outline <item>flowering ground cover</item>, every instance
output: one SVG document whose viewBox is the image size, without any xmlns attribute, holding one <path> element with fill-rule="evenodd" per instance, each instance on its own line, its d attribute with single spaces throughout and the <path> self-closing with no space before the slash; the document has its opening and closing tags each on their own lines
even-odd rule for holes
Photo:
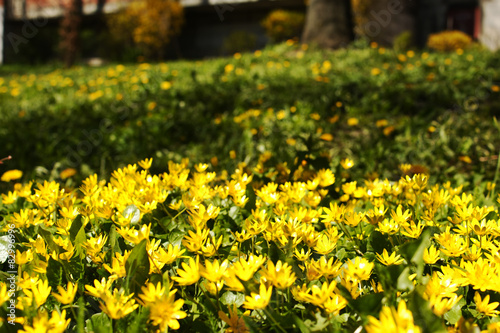
<svg viewBox="0 0 500 333">
<path fill-rule="evenodd" d="M 122 65 L 64 70 L 38 68 L 35 74 L 0 76 L 0 141 L 2 145 L 0 168 L 0 326 L 1 332 L 165 332 L 169 330 L 196 332 L 383 332 L 498 331 L 500 258 L 498 196 L 500 128 L 496 120 L 500 90 L 500 55 L 476 48 L 445 53 L 418 51 L 398 52 L 372 45 L 331 52 L 313 50 L 290 41 L 252 54 L 235 54 L 233 58 L 156 64 Z"/>
<path fill-rule="evenodd" d="M 261 169 L 250 170 L 243 162 L 231 174 L 211 172 L 209 164 L 168 163 L 168 171 L 157 175 L 150 173 L 152 158 L 115 171 L 109 180 L 100 180 L 94 175 L 84 180 L 78 189 L 70 190 L 55 182 L 16 184 L 1 200 L 2 251 L 12 255 L 4 259 L 0 296 L 3 330 L 26 332 L 132 332 L 153 331 L 304 332 L 334 331 L 405 332 L 471 331 L 475 328 L 498 332 L 500 257 L 498 206 L 490 200 L 496 195 L 494 189 L 473 195 L 447 183 L 431 185 L 427 174 L 408 175 L 410 166 L 401 165 L 401 178 L 394 182 L 384 180 L 348 181 L 349 173 L 357 167 L 349 160 L 343 160 L 337 170 L 300 167 L 292 174 L 286 167 L 274 172 L 264 165 L 271 154 L 260 156 Z M 260 175 L 268 171 L 291 180 L 284 182 L 263 182 Z M 13 295 L 9 291 L 13 283 L 6 279 L 13 275 L 18 278 Z M 9 307 L 15 305 L 15 317 L 10 324 Z"/>
</svg>

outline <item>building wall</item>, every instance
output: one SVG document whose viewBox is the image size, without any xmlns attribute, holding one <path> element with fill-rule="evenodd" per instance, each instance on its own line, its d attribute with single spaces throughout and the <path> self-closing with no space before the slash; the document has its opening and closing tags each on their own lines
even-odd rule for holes
<svg viewBox="0 0 500 333">
<path fill-rule="evenodd" d="M 482 0 L 482 30 L 480 36 L 480 41 L 491 50 L 496 50 L 500 49 L 500 0 Z"/>
<path fill-rule="evenodd" d="M 263 48 L 268 42 L 265 32 L 260 23 L 269 12 L 279 8 L 283 9 L 306 12 L 303 0 L 277 0 L 275 1 L 265 1 L 227 4 L 216 6 L 202 6 L 185 8 L 185 16 L 186 20 L 181 34 L 178 39 L 182 57 L 195 58 L 211 57 L 225 55 L 225 52 L 223 48 L 224 40 L 229 37 L 233 32 L 242 31 L 252 34 L 256 37 L 256 48 Z"/>
</svg>

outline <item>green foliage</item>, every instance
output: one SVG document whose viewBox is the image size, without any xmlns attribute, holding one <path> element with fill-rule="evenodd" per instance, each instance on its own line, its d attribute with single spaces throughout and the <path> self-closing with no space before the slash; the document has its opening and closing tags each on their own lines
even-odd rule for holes
<svg viewBox="0 0 500 333">
<path fill-rule="evenodd" d="M 224 41 L 223 48 L 225 53 L 230 54 L 241 52 L 251 51 L 251 50 L 255 49 L 257 40 L 256 35 L 245 31 L 235 31 L 228 36 Z"/>
<path fill-rule="evenodd" d="M 394 39 L 394 49 L 399 51 L 403 51 L 405 52 L 411 49 L 414 45 L 413 35 L 411 31 L 405 31 L 400 34 Z"/>
<path fill-rule="evenodd" d="M 393 179 L 399 175 L 398 166 L 403 163 L 426 167 L 439 181 L 449 180 L 473 187 L 479 178 L 492 180 L 496 169 L 497 148 L 500 144 L 498 131 L 490 120 L 497 106 L 498 54 L 475 50 L 444 55 L 413 52 L 400 54 L 381 49 L 360 48 L 331 52 L 302 50 L 299 46 L 288 43 L 275 46 L 256 54 L 244 54 L 239 58 L 123 66 L 113 65 L 97 68 L 82 67 L 65 71 L 39 70 L 32 75 L 5 75 L 0 86 L 0 138 L 5 154 L 14 155 L 5 168 L 22 170 L 28 178 L 36 177 L 57 179 L 65 183 L 98 172 L 103 176 L 131 161 L 153 156 L 160 164 L 187 157 L 200 162 L 216 161 L 217 169 L 235 166 L 229 152 L 236 152 L 238 158 L 255 165 L 263 151 L 273 152 L 272 161 L 287 162 L 288 167 L 297 168 L 296 157 L 314 164 L 320 160 L 335 167 L 343 157 L 353 157 L 366 168 L 357 171 L 357 177 L 376 172 L 381 176 Z M 61 172 L 74 167 L 78 173 L 70 179 L 62 179 Z M 322 134 L 332 134 L 331 141 L 321 139 Z M 358 119 L 358 124 L 352 126 L 347 122 L 352 118 Z"/>
</svg>

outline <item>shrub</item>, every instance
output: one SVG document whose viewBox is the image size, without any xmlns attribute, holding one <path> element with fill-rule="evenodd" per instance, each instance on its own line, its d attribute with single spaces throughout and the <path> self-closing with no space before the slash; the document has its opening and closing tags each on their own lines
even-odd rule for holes
<svg viewBox="0 0 500 333">
<path fill-rule="evenodd" d="M 124 10 L 114 15 L 110 16 L 108 23 L 111 32 L 114 37 L 124 42 L 131 42 L 142 50 L 146 56 L 162 58 L 165 46 L 170 42 L 171 37 L 180 33 L 181 28 L 184 22 L 183 6 L 176 0 L 143 0 L 133 2 Z"/>
<path fill-rule="evenodd" d="M 224 41 L 224 45 L 223 46 L 224 52 L 231 54 L 233 53 L 249 51 L 253 50 L 256 46 L 256 35 L 245 31 L 235 31 L 229 35 Z"/>
<path fill-rule="evenodd" d="M 280 10 L 276 10 L 269 13 L 267 17 L 262 21 L 262 25 L 270 39 L 276 42 L 282 41 L 288 39 L 299 36 L 303 27 L 305 19 L 305 15 L 302 13 L 290 11 Z"/>
<path fill-rule="evenodd" d="M 435 34 L 431 34 L 427 42 L 427 46 L 431 49 L 438 51 L 445 52 L 450 51 L 454 51 L 458 49 L 463 49 L 471 45 L 472 41 L 472 38 L 466 34 L 460 31 L 445 31 Z"/>
</svg>

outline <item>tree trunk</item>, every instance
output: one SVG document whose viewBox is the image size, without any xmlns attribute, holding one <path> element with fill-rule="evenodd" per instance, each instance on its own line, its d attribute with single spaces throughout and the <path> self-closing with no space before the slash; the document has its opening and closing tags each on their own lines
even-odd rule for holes
<svg viewBox="0 0 500 333">
<path fill-rule="evenodd" d="M 65 14 L 62 20 L 59 33 L 60 37 L 60 46 L 64 63 L 67 68 L 71 67 L 75 62 L 78 54 L 80 43 L 80 28 L 83 12 L 83 0 L 70 0 L 65 10 Z"/>
<path fill-rule="evenodd" d="M 302 37 L 302 43 L 313 43 L 323 48 L 328 48 L 333 49 L 345 46 L 351 42 L 354 38 L 352 14 L 351 4 L 350 0 L 311 0 L 307 11 L 305 27 Z"/>
</svg>

